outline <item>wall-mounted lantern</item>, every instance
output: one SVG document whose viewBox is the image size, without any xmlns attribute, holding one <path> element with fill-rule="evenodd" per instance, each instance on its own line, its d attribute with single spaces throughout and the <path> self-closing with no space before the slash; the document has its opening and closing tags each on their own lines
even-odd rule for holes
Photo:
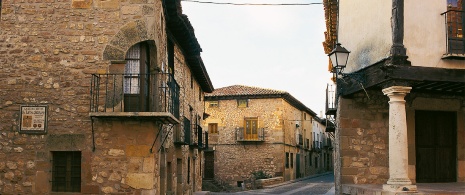
<svg viewBox="0 0 465 195">
<path fill-rule="evenodd" d="M 344 68 L 346 67 L 348 58 L 350 52 L 346 49 L 343 47 L 342 47 L 340 43 L 337 43 L 336 46 L 328 55 L 330 58 L 333 68 L 332 72 L 336 74 L 336 75 L 341 74 Z"/>
</svg>

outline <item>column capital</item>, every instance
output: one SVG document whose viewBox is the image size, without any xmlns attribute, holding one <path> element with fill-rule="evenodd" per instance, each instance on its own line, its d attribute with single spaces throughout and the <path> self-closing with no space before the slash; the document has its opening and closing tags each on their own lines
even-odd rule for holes
<svg viewBox="0 0 465 195">
<path fill-rule="evenodd" d="M 390 96 L 388 95 L 399 94 L 405 94 L 405 95 L 411 91 L 412 87 L 402 86 L 393 86 L 386 88 L 381 91 L 385 94 L 383 95 L 386 95 Z"/>
</svg>

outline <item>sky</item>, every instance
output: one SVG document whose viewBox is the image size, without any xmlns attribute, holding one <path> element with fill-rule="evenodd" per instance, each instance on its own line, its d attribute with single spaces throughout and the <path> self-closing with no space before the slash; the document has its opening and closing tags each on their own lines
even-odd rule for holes
<svg viewBox="0 0 465 195">
<path fill-rule="evenodd" d="M 324 51 L 323 46 L 325 27 L 324 10 L 322 4 L 293 6 L 257 6 L 208 4 L 182 1 L 183 13 L 187 15 L 193 27 L 197 38 L 202 49 L 201 55 L 208 73 L 215 89 L 233 85 L 242 85 L 286 91 L 319 115 L 320 111 L 324 112 L 325 106 L 325 91 L 327 83 L 331 83 L 331 74 L 327 71 L 328 63 L 328 58 Z M 313 0 L 198 0 L 203 1 L 226 3 L 265 3 L 269 4 L 276 3 L 319 3 L 323 1 Z"/>
</svg>

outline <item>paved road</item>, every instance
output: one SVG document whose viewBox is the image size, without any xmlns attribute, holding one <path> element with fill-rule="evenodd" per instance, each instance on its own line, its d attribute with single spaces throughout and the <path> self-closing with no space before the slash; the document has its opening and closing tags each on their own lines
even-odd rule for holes
<svg viewBox="0 0 465 195">
<path fill-rule="evenodd" d="M 265 189 L 245 191 L 232 193 L 216 193 L 210 192 L 209 195 L 223 195 L 232 194 L 239 195 L 237 194 L 252 195 L 274 194 L 285 195 L 334 195 L 334 178 L 332 174 L 328 174 L 321 176 L 307 179 L 296 182 L 283 185 L 271 188 Z"/>
</svg>

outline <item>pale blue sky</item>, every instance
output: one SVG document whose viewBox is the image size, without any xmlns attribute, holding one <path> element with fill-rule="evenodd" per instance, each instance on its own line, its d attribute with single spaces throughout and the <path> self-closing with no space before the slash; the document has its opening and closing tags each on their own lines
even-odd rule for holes
<svg viewBox="0 0 465 195">
<path fill-rule="evenodd" d="M 328 59 L 323 50 L 322 43 L 324 39 L 325 26 L 323 5 L 287 6 L 243 6 L 204 4 L 182 1 L 183 13 L 187 15 L 195 30 L 196 36 L 203 50 L 201 55 L 214 87 L 219 88 L 238 84 L 287 91 L 317 114 L 324 110 L 326 84 L 330 82 L 331 74 L 327 72 Z M 313 0 L 198 0 L 205 1 L 242 3 L 320 3 L 323 1 Z"/>
</svg>

